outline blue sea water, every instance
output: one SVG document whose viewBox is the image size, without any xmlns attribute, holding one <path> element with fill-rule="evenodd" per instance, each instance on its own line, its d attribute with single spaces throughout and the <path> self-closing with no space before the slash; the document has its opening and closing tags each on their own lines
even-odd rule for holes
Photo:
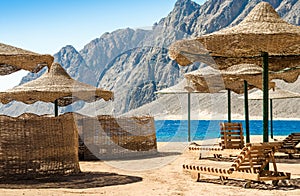
<svg viewBox="0 0 300 196">
<path fill-rule="evenodd" d="M 188 120 L 156 120 L 155 122 L 157 141 L 160 142 L 186 142 L 188 137 Z M 225 121 L 213 120 L 191 120 L 191 140 L 201 140 L 205 139 L 218 138 L 220 133 L 219 123 Z M 300 121 L 294 120 L 273 120 L 273 132 L 274 136 L 285 136 L 291 133 L 296 132 L 300 132 Z M 251 120 L 249 124 L 250 124 L 250 135 L 262 135 L 262 128 L 263 122 L 260 120 Z M 242 122 L 244 126 L 246 125 L 244 121 L 231 121 L 234 122 Z M 243 127 L 244 131 L 245 127 Z M 270 136 L 270 130 L 269 133 Z"/>
</svg>

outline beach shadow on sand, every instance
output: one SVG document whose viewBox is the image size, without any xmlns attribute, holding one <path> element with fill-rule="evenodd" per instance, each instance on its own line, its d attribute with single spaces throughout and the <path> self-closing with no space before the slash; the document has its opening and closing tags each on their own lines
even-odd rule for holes
<svg viewBox="0 0 300 196">
<path fill-rule="evenodd" d="M 143 180 L 141 177 L 124 175 L 120 175 L 115 173 L 101 172 L 81 172 L 81 173 L 64 176 L 49 177 L 24 180 L 0 179 L 0 188 L 7 189 L 41 189 L 54 188 L 52 189 L 60 188 L 79 189 L 94 188 L 101 187 L 118 185 L 122 185 L 139 182 Z"/>
<path fill-rule="evenodd" d="M 300 164 L 300 158 L 293 158 L 295 157 L 290 158 L 286 157 L 284 158 L 280 157 L 282 158 L 275 158 L 276 163 L 280 163 L 293 164 Z M 204 159 L 214 161 L 218 161 L 231 162 L 235 160 L 235 157 L 230 158 L 224 157 L 218 157 L 220 158 L 212 157 L 205 157 L 200 159 Z"/>
<path fill-rule="evenodd" d="M 280 181 L 277 187 L 271 184 L 263 182 L 252 181 L 251 184 L 251 189 L 268 190 L 284 190 L 286 191 L 291 190 L 300 189 L 300 178 L 294 178 L 296 179 L 292 179 L 285 181 Z M 230 179 L 224 181 L 224 185 L 227 186 L 244 187 L 245 183 L 247 183 L 247 181 L 243 180 L 238 180 Z M 198 182 L 212 183 L 217 184 L 222 184 L 220 180 L 218 179 L 202 179 Z"/>
<path fill-rule="evenodd" d="M 149 159 L 165 157 L 178 156 L 183 154 L 180 152 L 155 152 L 157 153 L 143 155 L 133 156 L 124 157 L 120 156 L 109 157 L 107 158 L 103 158 L 100 156 L 98 161 L 122 161 L 138 160 Z M 97 161 L 98 160 L 91 160 L 93 161 Z"/>
</svg>

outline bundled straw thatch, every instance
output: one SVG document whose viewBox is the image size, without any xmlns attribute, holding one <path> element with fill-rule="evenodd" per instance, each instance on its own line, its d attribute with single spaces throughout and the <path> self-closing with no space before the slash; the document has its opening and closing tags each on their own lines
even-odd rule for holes
<svg viewBox="0 0 300 196">
<path fill-rule="evenodd" d="M 115 117 L 106 115 L 102 115 L 95 117 L 89 117 L 76 114 L 76 116 L 80 140 L 79 153 L 82 160 L 101 159 L 111 159 L 122 158 L 130 156 L 148 155 L 157 152 L 156 137 L 154 122 L 154 118 L 149 116 L 129 117 Z"/>
<path fill-rule="evenodd" d="M 177 84 L 168 88 L 165 88 L 156 92 L 156 94 L 179 94 L 196 93 L 204 93 L 206 92 L 201 92 L 197 91 L 189 86 L 189 83 L 185 78 L 182 80 Z"/>
<path fill-rule="evenodd" d="M 107 101 L 108 100 L 113 99 L 113 93 L 110 91 L 95 87 L 75 80 L 71 78 L 61 66 L 60 64 L 54 63 L 46 73 L 37 79 L 16 87 L 12 89 L 0 93 L 0 102 L 6 104 L 14 100 L 23 102 L 29 104 L 31 104 L 38 101 L 51 102 L 58 100 L 58 106 L 65 106 L 70 104 L 78 100 L 83 100 L 89 102 L 95 101 L 102 98 Z"/>
<path fill-rule="evenodd" d="M 252 64 L 261 65 L 261 51 L 268 52 L 270 56 L 269 61 L 269 70 L 276 71 L 281 70 L 287 67 L 294 67 L 299 65 L 300 57 L 300 27 L 292 25 L 282 20 L 270 4 L 265 2 L 262 2 L 257 5 L 241 23 L 233 27 L 218 31 L 210 34 L 204 35 L 195 39 L 185 40 L 178 41 L 171 45 L 169 52 L 170 57 L 175 60 L 181 65 L 188 65 L 196 61 L 206 63 L 217 69 L 225 69 L 233 65 L 240 64 Z M 209 58 L 213 56 L 213 60 Z"/>
<path fill-rule="evenodd" d="M 76 127 L 72 113 L 70 113 L 57 117 L 40 116 L 33 114 L 24 114 L 18 117 L 10 117 L 2 115 L 0 117 L 0 178 L 20 178 L 25 179 L 53 175 L 62 175 L 80 172 L 78 157 L 78 136 Z"/>
<path fill-rule="evenodd" d="M 300 94 L 298 93 L 293 92 L 286 90 L 281 89 L 277 87 L 274 89 L 269 90 L 269 99 L 283 99 L 296 98 L 300 98 Z M 253 92 L 248 95 L 248 99 L 251 100 L 262 100 L 263 98 L 263 92 L 260 90 L 256 90 L 258 91 Z M 240 97 L 238 98 L 242 98 L 244 97 Z"/>
<path fill-rule="evenodd" d="M 243 64 L 241 65 L 237 65 L 221 71 L 213 69 L 208 67 L 204 68 L 185 74 L 185 78 L 188 80 L 190 87 L 197 91 L 201 92 L 214 93 L 227 89 L 231 90 L 239 94 L 244 92 L 244 80 L 247 80 L 249 84 L 248 89 L 258 88 L 262 90 L 262 68 L 258 66 L 254 65 Z M 275 83 L 273 82 L 269 82 L 269 88 L 275 88 Z M 270 76 L 271 80 L 273 78 Z"/>
<path fill-rule="evenodd" d="M 0 43 L 0 75 L 6 75 L 17 71 L 21 69 L 27 70 L 35 73 L 39 71 L 45 66 L 49 66 L 53 63 L 54 57 L 50 55 L 42 55 L 15 47 L 8 45 Z"/>
</svg>

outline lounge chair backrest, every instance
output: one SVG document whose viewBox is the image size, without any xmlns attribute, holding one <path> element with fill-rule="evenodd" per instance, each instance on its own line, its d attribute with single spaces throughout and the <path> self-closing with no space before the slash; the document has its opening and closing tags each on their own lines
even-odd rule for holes
<svg viewBox="0 0 300 196">
<path fill-rule="evenodd" d="M 233 164 L 232 165 L 229 170 L 234 171 L 239 171 L 249 173 L 259 173 L 264 170 L 264 169 L 268 163 L 272 160 L 273 163 L 274 153 L 275 149 L 273 144 L 267 143 L 258 143 L 252 144 L 248 143 L 242 150 L 239 156 L 235 159 Z"/>
<path fill-rule="evenodd" d="M 221 145 L 222 149 L 242 149 L 244 146 L 244 139 L 243 132 L 242 123 L 226 123 L 222 122 L 224 123 L 220 123 L 221 137 Z"/>
<path fill-rule="evenodd" d="M 282 148 L 295 148 L 300 142 L 300 133 L 291 133 L 290 135 L 283 140 L 283 143 Z"/>
</svg>

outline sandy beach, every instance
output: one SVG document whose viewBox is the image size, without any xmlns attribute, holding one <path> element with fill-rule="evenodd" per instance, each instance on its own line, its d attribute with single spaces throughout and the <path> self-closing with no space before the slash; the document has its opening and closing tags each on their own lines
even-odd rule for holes
<svg viewBox="0 0 300 196">
<path fill-rule="evenodd" d="M 232 195 L 300 195 L 300 159 L 278 161 L 278 171 L 292 172 L 292 178 L 287 185 L 276 187 L 272 186 L 268 181 L 267 184 L 253 183 L 250 189 L 242 188 L 245 181 L 235 180 L 229 180 L 226 185 L 221 185 L 220 180 L 212 176 L 207 176 L 200 182 L 196 182 L 189 174 L 182 172 L 182 164 L 191 162 L 205 165 L 224 166 L 232 164 L 228 161 L 222 162 L 213 160 L 205 159 L 198 160 L 197 156 L 193 153 L 188 152 L 186 148 L 187 143 L 179 143 L 174 142 L 170 143 L 158 143 L 158 154 L 145 156 L 141 158 L 107 161 L 94 161 L 80 162 L 81 174 L 75 176 L 63 177 L 52 180 L 41 181 L 36 180 L 4 183 L 0 183 L 0 189 L 1 195 L 9 196 L 10 195 L 150 195 Z M 260 142 L 262 138 L 261 136 L 253 136 L 251 141 Z M 281 137 L 276 139 L 283 139 Z"/>
</svg>

